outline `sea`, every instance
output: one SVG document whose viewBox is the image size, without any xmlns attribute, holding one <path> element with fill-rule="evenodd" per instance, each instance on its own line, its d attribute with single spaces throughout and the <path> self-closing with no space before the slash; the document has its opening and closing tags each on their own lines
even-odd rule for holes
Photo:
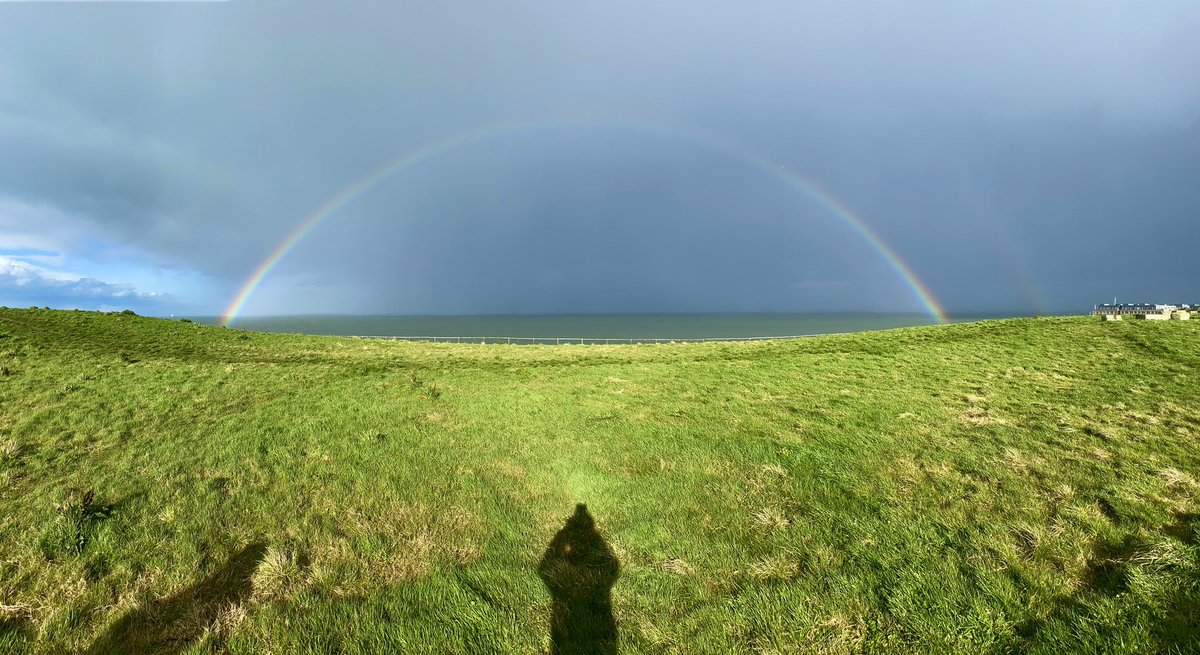
<svg viewBox="0 0 1200 655">
<path fill-rule="evenodd" d="M 858 332 L 935 324 L 929 315 L 901 313 L 805 313 L 801 314 L 677 314 L 408 316 L 318 315 L 238 318 L 233 328 L 271 333 L 375 337 L 427 340 L 498 343 L 625 342 L 713 340 L 801 336 Z M 959 314 L 950 318 L 951 322 L 965 322 L 1022 316 L 1018 313 Z M 194 317 L 199 322 L 218 325 L 221 319 L 213 317 Z"/>
</svg>

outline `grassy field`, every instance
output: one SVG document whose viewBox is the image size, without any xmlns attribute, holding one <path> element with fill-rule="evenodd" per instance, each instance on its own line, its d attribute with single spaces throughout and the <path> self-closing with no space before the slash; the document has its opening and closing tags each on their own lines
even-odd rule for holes
<svg viewBox="0 0 1200 655">
<path fill-rule="evenodd" d="M 1200 321 L 1103 323 L 1083 318 L 1009 320 L 780 342 L 647 346 L 457 346 L 256 334 L 132 316 L 40 310 L 0 310 L 0 653 L 546 653 L 600 653 L 981 653 L 1200 653 Z"/>
</svg>

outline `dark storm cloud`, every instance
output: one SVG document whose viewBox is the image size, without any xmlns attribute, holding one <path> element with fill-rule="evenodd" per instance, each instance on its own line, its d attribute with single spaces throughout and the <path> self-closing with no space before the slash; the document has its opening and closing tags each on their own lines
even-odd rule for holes
<svg viewBox="0 0 1200 655">
<path fill-rule="evenodd" d="M 826 211 L 738 155 L 620 125 L 655 124 L 721 134 L 821 184 L 866 218 L 952 310 L 1031 309 L 1076 310 L 1113 294 L 1171 301 L 1200 287 L 1200 271 L 1184 245 L 1197 242 L 1200 197 L 1190 179 L 1200 162 L 1199 8 L 1191 3 L 938 3 L 799 5 L 792 3 L 572 5 L 560 3 L 480 4 L 467 10 L 427 4 L 241 3 L 0 5 L 0 196 L 83 219 L 108 238 L 153 254 L 158 264 L 214 276 L 228 295 L 302 218 L 374 167 L 432 141 L 501 122 L 572 120 L 594 125 L 502 134 L 440 154 L 383 182 L 321 227 L 284 262 L 248 309 L 264 311 L 481 312 L 914 308 L 911 295 L 878 255 Z M 1133 248 L 1155 255 L 1097 267 L 1097 254 Z"/>
</svg>

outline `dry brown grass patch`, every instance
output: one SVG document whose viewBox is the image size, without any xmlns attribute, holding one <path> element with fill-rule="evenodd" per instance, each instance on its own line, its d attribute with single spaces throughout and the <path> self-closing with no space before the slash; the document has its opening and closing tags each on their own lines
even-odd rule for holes
<svg viewBox="0 0 1200 655">
<path fill-rule="evenodd" d="M 1159 424 L 1159 419 L 1154 416 L 1133 411 L 1128 411 L 1123 414 L 1123 417 L 1129 420 L 1140 422 L 1153 426 Z"/>
<path fill-rule="evenodd" d="M 479 547 L 467 534 L 478 522 L 477 517 L 465 508 L 453 506 L 438 510 L 424 504 L 408 504 L 396 500 L 370 508 L 369 512 L 353 509 L 344 512 L 343 528 L 350 539 L 339 547 L 328 549 L 336 565 L 354 572 L 354 580 L 339 582 L 342 587 L 353 588 L 361 584 L 372 586 L 413 580 L 426 576 L 438 562 L 468 564 L 479 556 Z M 369 553 L 356 552 L 349 544 L 361 539 L 373 544 Z"/>
<path fill-rule="evenodd" d="M 305 586 L 307 579 L 305 557 L 294 548 L 289 546 L 270 546 L 252 576 L 251 581 L 254 597 L 261 599 L 269 598 L 283 600 L 289 598 Z"/>
<path fill-rule="evenodd" d="M 1008 420 L 1002 417 L 993 416 L 988 413 L 986 409 L 978 407 L 970 407 L 965 410 L 957 412 L 958 418 L 960 422 L 973 426 L 996 425 L 1005 425 L 1010 424 Z"/>
<path fill-rule="evenodd" d="M 755 562 L 748 569 L 749 575 L 756 580 L 763 581 L 771 580 L 776 581 L 790 581 L 797 578 L 800 570 L 798 565 L 786 556 L 780 555 Z"/>
<path fill-rule="evenodd" d="M 245 606 L 241 604 L 229 604 L 219 610 L 215 619 L 208 629 L 209 634 L 213 635 L 220 641 L 227 641 L 245 621 L 247 614 Z"/>
<path fill-rule="evenodd" d="M 678 558 L 671 558 L 661 563 L 661 568 L 665 571 L 672 574 L 682 576 L 687 576 L 694 572 L 693 568 L 689 563 L 682 559 Z"/>
<path fill-rule="evenodd" d="M 657 646 L 669 644 L 673 642 L 669 635 L 665 633 L 660 629 L 647 617 L 640 615 L 636 619 L 638 629 L 642 636 L 651 643 Z"/>
<path fill-rule="evenodd" d="M 1157 472 L 1157 476 L 1165 482 L 1168 487 L 1179 487 L 1195 489 L 1200 488 L 1200 483 L 1198 483 L 1194 477 L 1187 473 L 1174 468 L 1168 467 Z"/>
<path fill-rule="evenodd" d="M 773 464 L 769 464 L 762 467 L 762 473 L 770 475 L 774 475 L 782 477 L 786 477 L 788 474 L 787 470 L 780 466 Z"/>
<path fill-rule="evenodd" d="M 472 543 L 467 543 L 456 548 L 454 554 L 455 561 L 459 567 L 466 567 L 478 560 L 481 555 L 481 548 L 478 544 Z"/>
<path fill-rule="evenodd" d="M 436 549 L 437 539 L 431 531 L 422 531 L 406 539 L 403 543 L 381 566 L 379 571 L 383 579 L 390 583 L 410 581 L 421 578 L 429 574 L 433 567 L 433 556 Z"/>
<path fill-rule="evenodd" d="M 814 625 L 806 637 L 807 641 L 812 645 L 812 652 L 821 653 L 850 653 L 860 651 L 867 634 L 867 627 L 861 619 L 851 619 L 840 614 L 835 614 Z"/>
<path fill-rule="evenodd" d="M 430 411 L 418 419 L 418 423 L 425 425 L 441 425 L 445 423 L 446 419 L 440 412 Z"/>
<path fill-rule="evenodd" d="M 32 620 L 33 616 L 33 607 L 25 603 L 16 603 L 14 604 L 0 604 L 0 617 L 7 619 L 15 619 Z"/>
<path fill-rule="evenodd" d="M 756 525 L 766 529 L 780 531 L 785 530 L 791 525 L 791 521 L 778 509 L 773 507 L 764 507 L 751 515 Z"/>
</svg>

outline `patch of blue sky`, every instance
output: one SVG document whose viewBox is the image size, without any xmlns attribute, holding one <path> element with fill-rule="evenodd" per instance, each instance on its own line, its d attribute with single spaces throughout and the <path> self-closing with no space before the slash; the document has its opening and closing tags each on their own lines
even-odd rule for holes
<svg viewBox="0 0 1200 655">
<path fill-rule="evenodd" d="M 47 306 L 66 309 L 97 309 L 128 308 L 155 315 L 186 314 L 206 314 L 224 299 L 215 293 L 213 281 L 202 274 L 156 264 L 140 254 L 99 239 L 82 238 L 72 241 L 70 253 L 34 247 L 12 247 L 0 249 L 0 303 L 12 306 Z"/>
<path fill-rule="evenodd" d="M 94 309 L 123 306 L 154 314 L 211 314 L 225 301 L 225 294 L 218 295 L 216 282 L 204 274 L 166 264 L 145 252 L 121 243 L 107 236 L 94 221 L 51 205 L 0 194 L 0 303 L 15 306 L 34 305 L 67 308 Z"/>
</svg>

